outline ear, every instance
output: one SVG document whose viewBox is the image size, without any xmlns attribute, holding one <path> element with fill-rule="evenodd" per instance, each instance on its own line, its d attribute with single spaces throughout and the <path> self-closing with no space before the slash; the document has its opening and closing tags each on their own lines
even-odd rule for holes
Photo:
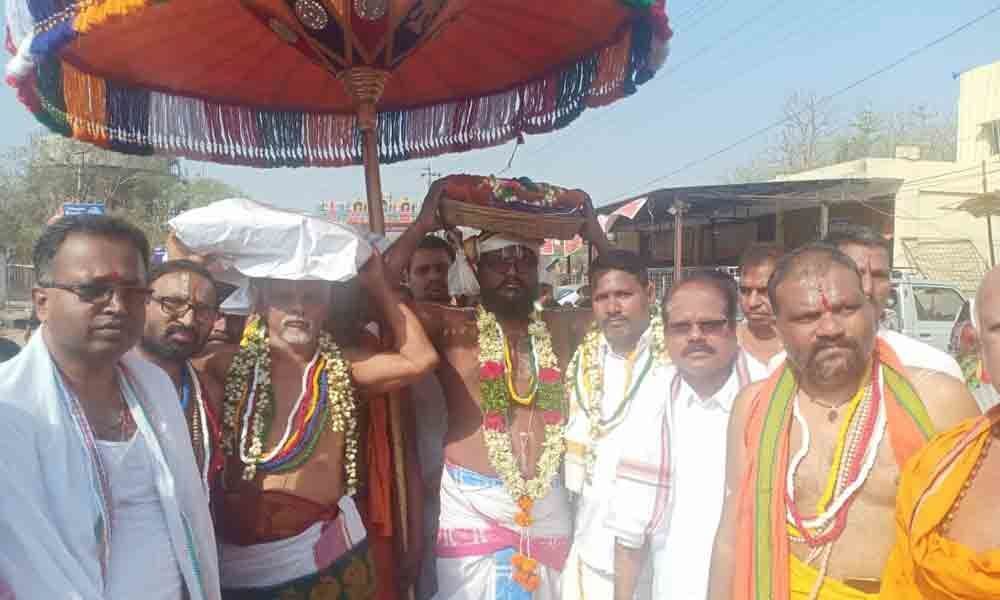
<svg viewBox="0 0 1000 600">
<path fill-rule="evenodd" d="M 651 305 L 656 303 L 656 289 L 655 285 L 653 281 L 649 281 L 647 284 L 647 289 L 646 291 L 648 300 Z"/>
<path fill-rule="evenodd" d="M 31 292 L 33 304 L 36 316 L 41 323 L 46 322 L 48 313 L 48 295 L 46 290 L 42 288 L 34 287 Z"/>
</svg>

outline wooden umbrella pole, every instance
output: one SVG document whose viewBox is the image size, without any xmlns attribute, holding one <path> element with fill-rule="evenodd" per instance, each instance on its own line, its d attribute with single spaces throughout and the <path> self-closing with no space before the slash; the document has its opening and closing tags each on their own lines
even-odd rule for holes
<svg viewBox="0 0 1000 600">
<path fill-rule="evenodd" d="M 383 92 L 389 72 L 365 67 L 357 67 L 347 71 L 341 76 L 341 80 L 356 102 L 357 108 L 358 125 L 363 137 L 363 155 L 370 230 L 380 235 L 385 235 L 384 208 L 380 175 L 376 105 Z M 409 549 L 408 510 L 404 442 L 400 401 L 398 396 L 390 395 L 388 399 L 395 483 L 397 491 L 400 524 L 400 544 L 404 555 Z M 414 599 L 413 586 L 404 591 L 407 598 Z"/>
</svg>

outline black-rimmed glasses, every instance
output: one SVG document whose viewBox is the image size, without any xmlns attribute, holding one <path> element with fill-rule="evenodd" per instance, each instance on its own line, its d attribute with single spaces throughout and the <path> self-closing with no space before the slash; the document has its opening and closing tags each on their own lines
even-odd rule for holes
<svg viewBox="0 0 1000 600">
<path fill-rule="evenodd" d="M 166 296 L 158 296 L 152 295 L 152 300 L 158 303 L 165 314 L 173 318 L 180 319 L 189 313 L 193 311 L 195 320 L 203 322 L 214 322 L 218 317 L 218 310 L 215 306 L 197 303 L 192 302 L 186 299 Z"/>
</svg>

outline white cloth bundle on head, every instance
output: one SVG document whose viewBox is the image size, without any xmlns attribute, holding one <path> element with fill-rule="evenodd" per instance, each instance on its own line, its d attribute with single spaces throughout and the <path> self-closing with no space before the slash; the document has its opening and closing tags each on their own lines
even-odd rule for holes
<svg viewBox="0 0 1000 600">
<path fill-rule="evenodd" d="M 456 259 L 452 264 L 448 277 L 449 289 L 450 294 L 454 296 L 474 296 L 479 294 L 480 290 L 478 280 L 473 266 L 482 254 L 499 250 L 512 246 L 525 246 L 537 254 L 543 244 L 542 240 L 523 238 L 507 233 L 482 232 L 481 234 L 471 239 L 471 248 L 467 249 L 465 244 L 456 247 Z"/>
<path fill-rule="evenodd" d="M 249 280 L 257 278 L 304 280 L 344 281 L 357 275 L 359 269 L 372 255 L 371 244 L 351 227 L 334 223 L 318 217 L 277 209 L 245 199 L 226 199 L 178 215 L 168 223 L 178 240 L 195 253 L 218 257 L 226 269 L 218 278 L 239 287 L 222 305 L 223 312 L 234 314 L 247 314 L 250 308 Z"/>
</svg>

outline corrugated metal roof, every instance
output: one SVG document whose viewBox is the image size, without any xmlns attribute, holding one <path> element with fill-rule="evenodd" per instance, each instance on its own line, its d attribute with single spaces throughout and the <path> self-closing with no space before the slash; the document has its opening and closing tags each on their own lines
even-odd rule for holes
<svg viewBox="0 0 1000 600">
<path fill-rule="evenodd" d="M 779 209 L 790 210 L 844 202 L 862 202 L 893 199 L 903 180 L 892 178 L 846 178 L 797 181 L 786 181 L 670 188 L 658 189 L 598 208 L 598 214 L 609 214 L 629 202 L 646 197 L 647 203 L 636 216 L 636 220 L 662 222 L 674 219 L 671 209 L 676 201 L 685 202 L 685 221 L 690 222 L 705 219 L 747 219 L 774 213 Z M 614 229 L 628 221 L 620 218 Z"/>
<path fill-rule="evenodd" d="M 901 242 L 910 265 L 916 268 L 928 279 L 954 283 L 967 295 L 974 294 L 988 269 L 987 263 L 973 242 L 967 239 L 941 240 L 923 240 L 915 238 L 903 238 Z"/>
</svg>

